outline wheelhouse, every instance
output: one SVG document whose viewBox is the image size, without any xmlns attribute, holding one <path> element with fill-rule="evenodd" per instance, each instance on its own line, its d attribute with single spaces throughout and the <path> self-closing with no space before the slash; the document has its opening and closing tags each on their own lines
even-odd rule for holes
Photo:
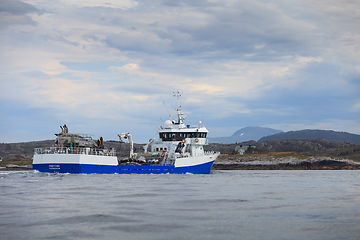
<svg viewBox="0 0 360 240">
<path fill-rule="evenodd" d="M 205 132 L 160 132 L 159 135 L 160 139 L 162 139 L 162 141 L 182 141 L 183 139 L 190 138 L 205 138 L 207 137 L 207 133 Z"/>
</svg>

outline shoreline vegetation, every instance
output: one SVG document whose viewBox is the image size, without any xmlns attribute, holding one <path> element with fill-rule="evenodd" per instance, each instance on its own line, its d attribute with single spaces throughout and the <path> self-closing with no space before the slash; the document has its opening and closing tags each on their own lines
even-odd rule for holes
<svg viewBox="0 0 360 240">
<path fill-rule="evenodd" d="M 330 141 L 323 139 L 291 139 L 287 140 L 271 140 L 262 142 L 250 141 L 240 143 L 228 144 L 211 143 L 205 146 L 205 151 L 216 151 L 222 153 L 215 162 L 212 169 L 215 170 L 339 170 L 343 169 L 354 170 L 360 170 L 360 143 L 334 141 Z M 35 147 L 46 147 L 50 146 L 54 143 L 53 139 L 44 141 L 15 143 L 0 143 L 0 171 L 27 171 L 32 170 L 32 163 L 33 151 Z M 119 158 L 127 157 L 130 149 L 129 143 L 121 143 L 118 141 L 105 141 L 105 147 L 115 149 Z M 144 144 L 134 144 L 135 149 L 143 149 Z"/>
</svg>

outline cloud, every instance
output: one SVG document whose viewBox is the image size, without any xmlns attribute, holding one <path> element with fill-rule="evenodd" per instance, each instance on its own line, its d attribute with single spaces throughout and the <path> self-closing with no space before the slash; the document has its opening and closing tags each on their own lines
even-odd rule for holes
<svg viewBox="0 0 360 240">
<path fill-rule="evenodd" d="M 108 0 L 104 2 L 105 1 L 99 0 L 78 0 L 74 2 L 75 1 L 69 0 L 63 0 L 62 2 L 67 5 L 75 5 L 79 7 L 85 7 L 83 6 L 90 7 L 103 7 L 107 8 L 124 9 L 124 10 L 134 8 L 138 5 L 138 2 L 137 1 L 127 0 L 118 1 L 114 0 Z"/>
<path fill-rule="evenodd" d="M 99 39 L 95 34 L 91 33 L 87 33 L 83 35 L 82 38 L 88 41 L 94 40 L 92 41 L 98 41 Z"/>
<path fill-rule="evenodd" d="M 187 56 L 191 55 L 200 58 L 206 57 L 210 58 L 216 56 L 216 59 L 222 58 L 235 58 L 252 56 L 255 61 L 259 60 L 264 61 L 266 56 L 270 60 L 276 59 L 286 52 L 290 50 L 299 55 L 304 54 L 305 48 L 300 48 L 307 43 L 302 34 L 305 31 L 314 31 L 316 27 L 308 23 L 290 18 L 280 11 L 257 2 L 253 3 L 248 2 L 242 5 L 234 4 L 230 8 L 218 3 L 214 6 L 209 3 L 207 7 L 199 6 L 197 3 L 190 7 L 182 7 L 174 14 L 170 15 L 165 13 L 161 18 L 171 23 L 164 26 L 165 22 L 157 20 L 157 29 L 146 29 L 142 28 L 142 33 L 154 33 L 160 38 L 153 41 L 160 43 L 166 52 L 180 56 Z M 145 52 L 148 48 L 142 46 L 146 44 L 145 42 L 136 42 L 137 47 Z M 125 46 L 121 45 L 116 45 L 108 41 L 109 45 L 125 50 Z M 117 39 L 124 39 L 123 34 Z M 139 24 L 141 20 L 131 24 Z M 133 50 L 133 48 L 126 48 L 126 50 Z"/>
<path fill-rule="evenodd" d="M 135 74 L 139 74 L 139 68 L 138 64 L 132 63 L 130 63 L 125 65 L 124 66 L 118 67 L 111 66 L 109 69 L 112 70 L 116 70 L 122 73 L 128 74 L 131 75 Z"/>
<path fill-rule="evenodd" d="M 26 72 L 22 73 L 23 75 L 31 78 L 42 79 L 50 79 L 51 77 L 51 76 L 43 72 L 39 71 L 28 71 L 30 72 Z"/>
<path fill-rule="evenodd" d="M 63 43 L 75 46 L 78 46 L 79 44 L 75 42 L 65 39 L 65 37 L 60 35 L 57 33 L 50 33 L 52 34 L 47 34 L 42 36 L 43 40 L 47 41 L 49 40 Z"/>
<path fill-rule="evenodd" d="M 0 30 L 7 27 L 11 25 L 27 25 L 36 26 L 37 24 L 37 22 L 33 21 L 34 20 L 30 17 L 25 15 L 21 16 L 22 15 L 1 14 L 0 17 Z"/>
<path fill-rule="evenodd" d="M 145 33 L 136 31 L 134 32 L 124 32 L 117 34 L 109 34 L 104 41 L 108 46 L 118 49 L 121 51 L 129 51 L 142 52 L 154 54 L 158 54 L 163 53 L 167 45 L 166 40 L 162 40 L 154 34 L 150 33 Z"/>
<path fill-rule="evenodd" d="M 2 0 L 0 3 L 0 30 L 5 29 L 9 26 L 14 25 L 27 25 L 36 26 L 37 24 L 30 15 L 32 14 L 36 14 L 41 15 L 48 12 L 42 9 L 40 10 L 32 5 L 21 1 L 13 0 Z"/>
<path fill-rule="evenodd" d="M 198 92 L 204 92 L 207 94 L 215 95 L 219 92 L 223 91 L 223 89 L 221 86 L 217 86 L 208 84 L 188 83 L 186 85 L 185 83 L 184 90 L 189 88 L 186 87 L 188 87 L 192 89 L 191 91 Z"/>
<path fill-rule="evenodd" d="M 168 116 L 164 101 L 172 113 L 177 104 L 171 93 L 179 90 L 183 92 L 182 105 L 192 123 L 202 120 L 209 129 L 234 129 L 247 126 L 283 126 L 282 130 L 313 125 L 319 127 L 335 127 L 337 123 L 351 123 L 351 128 L 343 127 L 359 134 L 358 110 L 360 83 L 360 56 L 359 3 L 355 1 L 296 1 L 290 2 L 279 0 L 271 2 L 243 0 L 239 1 L 161 1 L 38 1 L 31 0 L 24 2 L 14 0 L 0 2 L 0 20 L 2 37 L 0 43 L 0 98 L 3 107 L 2 122 L 22 122 L 26 119 L 34 125 L 45 120 L 57 126 L 66 122 L 82 128 L 96 126 L 93 131 L 114 131 L 110 126 L 120 126 L 140 137 L 149 133 L 154 134 L 152 125 L 159 124 L 157 120 Z M 10 130 L 6 130 L 8 138 L 11 131 L 16 132 L 15 123 Z M 27 125 L 21 125 L 24 133 Z M 0 129 L 2 137 L 5 129 Z"/>
<path fill-rule="evenodd" d="M 350 110 L 351 108 L 351 111 L 355 112 L 359 112 L 360 114 L 360 103 L 356 103 L 358 104 L 353 104 L 355 105 L 351 106 Z"/>
<path fill-rule="evenodd" d="M 34 13 L 32 12 L 39 13 L 39 10 L 32 5 L 21 1 L 13 0 L 2 0 L 0 3 L 0 13 L 8 13 L 12 15 L 24 15 L 28 13 Z"/>
</svg>

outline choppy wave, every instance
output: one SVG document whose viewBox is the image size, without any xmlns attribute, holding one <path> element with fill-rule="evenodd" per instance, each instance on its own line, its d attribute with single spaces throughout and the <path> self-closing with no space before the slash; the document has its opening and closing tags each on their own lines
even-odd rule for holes
<svg viewBox="0 0 360 240">
<path fill-rule="evenodd" d="M 29 171 L 0 172 L 0 225 L 1 239 L 158 239 L 358 239 L 360 235 L 360 211 L 358 205 L 360 198 L 359 180 L 360 176 L 359 171 L 214 171 L 208 175 L 98 175 L 48 174 Z"/>
</svg>

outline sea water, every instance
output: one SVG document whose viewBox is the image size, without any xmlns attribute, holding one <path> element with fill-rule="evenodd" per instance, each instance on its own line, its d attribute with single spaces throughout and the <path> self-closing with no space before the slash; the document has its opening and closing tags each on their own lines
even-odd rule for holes
<svg viewBox="0 0 360 240">
<path fill-rule="evenodd" d="M 27 172 L 0 172 L 0 239 L 169 239 L 335 239 L 360 239 L 360 171 L 338 170 L 336 171 L 213 171 L 208 175 L 116 175 L 89 175 L 51 174 Z"/>
</svg>

